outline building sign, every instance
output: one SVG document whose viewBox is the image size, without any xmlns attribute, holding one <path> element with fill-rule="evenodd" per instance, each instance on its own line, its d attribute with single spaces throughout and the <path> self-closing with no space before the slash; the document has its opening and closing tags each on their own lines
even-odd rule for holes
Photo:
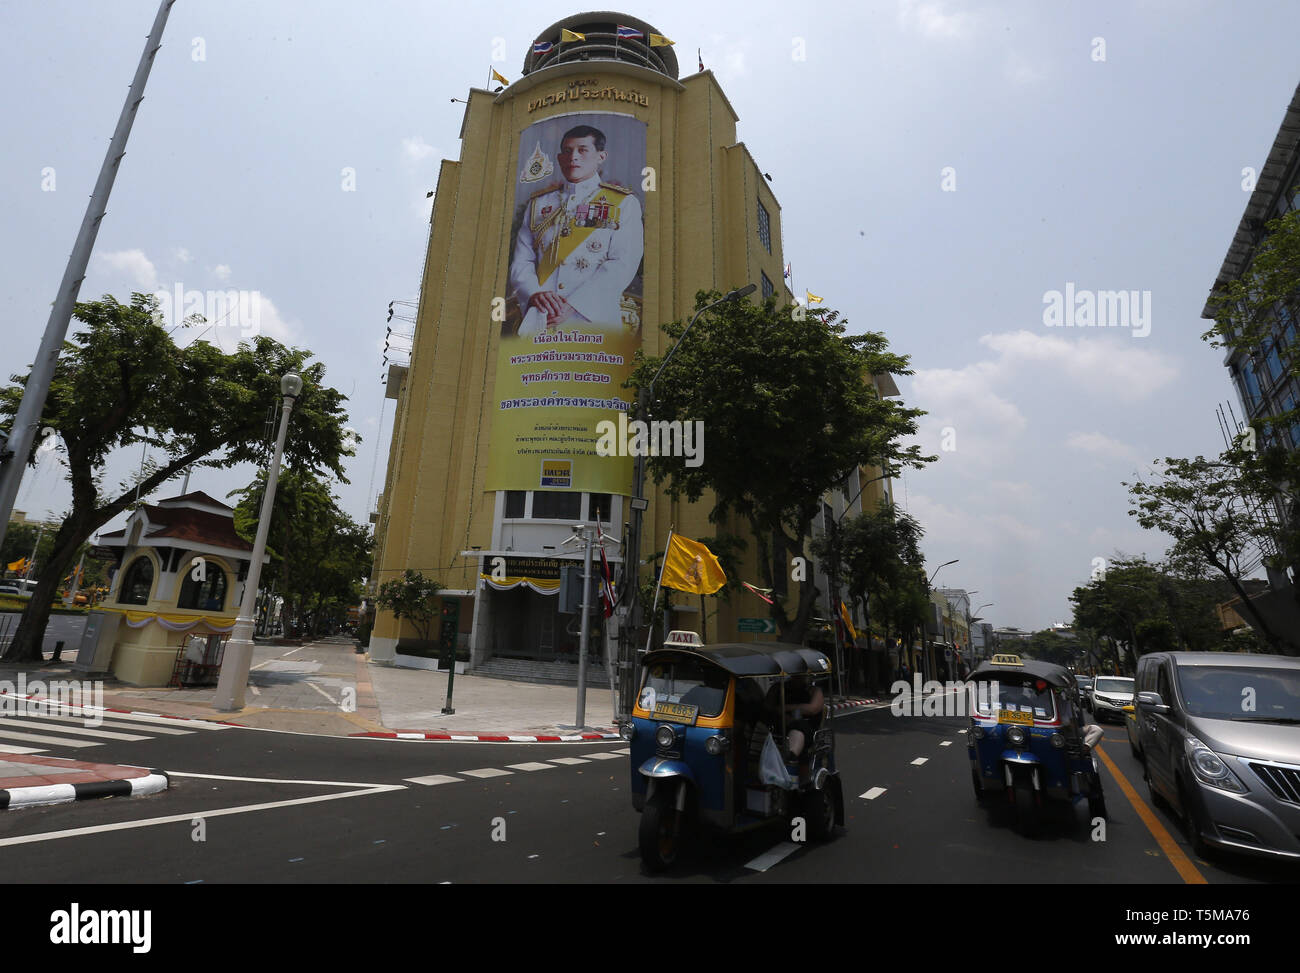
<svg viewBox="0 0 1300 973">
<path fill-rule="evenodd" d="M 597 455 L 597 424 L 632 409 L 632 395 L 622 386 L 632 372 L 632 358 L 641 341 L 643 225 L 643 194 L 639 184 L 646 157 L 646 124 L 627 114 L 576 112 L 536 121 L 521 132 L 513 181 L 513 223 L 510 231 L 507 300 L 497 362 L 496 397 L 486 489 L 493 490 L 562 490 L 630 494 L 632 459 Z"/>
<path fill-rule="evenodd" d="M 647 108 L 649 104 L 647 95 L 631 88 L 622 88 L 611 84 L 603 85 L 599 79 L 581 79 L 566 82 L 565 86 L 554 90 L 529 101 L 527 110 L 529 114 L 541 108 L 585 102 L 580 108 L 593 108 L 592 101 L 621 102 Z"/>
<path fill-rule="evenodd" d="M 490 573 L 481 573 L 479 577 L 496 590 L 508 590 L 522 585 L 526 585 L 539 593 L 554 594 L 559 591 L 562 565 L 574 562 L 550 558 L 530 557 L 504 557 L 504 577 Z"/>
</svg>

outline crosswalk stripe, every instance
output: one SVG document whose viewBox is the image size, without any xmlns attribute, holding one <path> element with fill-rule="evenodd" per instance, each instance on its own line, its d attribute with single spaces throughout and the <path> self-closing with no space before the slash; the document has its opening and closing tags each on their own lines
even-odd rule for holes
<svg viewBox="0 0 1300 973">
<path fill-rule="evenodd" d="M 612 752 L 595 752 L 593 753 L 583 754 L 581 757 L 592 760 L 618 759 L 622 755 Z"/>
<path fill-rule="evenodd" d="M 94 729 L 86 727 L 68 726 L 60 724 L 45 723 L 28 717 L 22 718 L 0 718 L 0 726 L 11 726 L 50 732 L 70 734 L 76 736 L 88 736 L 102 739 L 128 741 L 137 741 L 151 739 L 146 735 L 130 734 Z"/>
<path fill-rule="evenodd" d="M 487 778 L 510 775 L 512 771 L 496 768 L 483 768 L 479 769 L 460 771 L 463 775 L 479 778 Z"/>
<path fill-rule="evenodd" d="M 785 842 L 775 846 L 771 849 L 748 862 L 744 867 L 756 871 L 763 872 L 801 848 L 800 844 Z"/>
<path fill-rule="evenodd" d="M 13 740 L 24 742 L 48 744 L 60 746 L 77 748 L 103 745 L 99 742 L 42 736 L 35 734 L 21 733 L 5 730 L 0 730 L 0 739 Z"/>
<path fill-rule="evenodd" d="M 24 717 L 28 719 L 38 719 L 42 721 L 76 722 L 80 723 L 85 720 L 86 716 L 53 715 L 42 713 Z M 145 729 L 141 725 L 107 719 L 96 722 L 94 728 L 137 730 Z M 150 725 L 147 729 L 150 734 L 175 735 L 185 735 L 194 732 L 193 730 Z"/>
<path fill-rule="evenodd" d="M 581 758 L 571 757 L 563 757 L 559 758 L 554 758 L 549 761 L 550 763 L 562 765 L 574 765 L 589 762 L 586 760 Z"/>
<path fill-rule="evenodd" d="M 871 788 L 860 796 L 860 798 L 868 800 L 874 800 L 886 792 L 886 788 L 876 786 Z"/>
<path fill-rule="evenodd" d="M 60 715 L 84 716 L 88 714 L 95 717 L 102 716 L 106 719 L 122 720 L 176 727 L 183 726 L 191 730 L 224 730 L 232 728 L 227 725 L 199 720 L 189 720 L 143 713 L 129 713 L 110 711 L 101 707 L 84 706 L 80 704 L 60 703 L 55 706 L 50 706 L 51 710 L 57 709 Z M 0 693 L 0 698 L 18 699 L 21 705 L 35 705 L 36 701 L 27 700 L 10 693 Z"/>
<path fill-rule="evenodd" d="M 47 751 L 43 748 L 32 748 L 13 745 L 0 745 L 0 753 L 19 755 L 42 753 Z"/>
<path fill-rule="evenodd" d="M 444 775 L 430 775 L 424 777 L 410 778 L 404 779 L 410 783 L 430 786 L 456 782 L 460 782 L 462 778 Z"/>
<path fill-rule="evenodd" d="M 535 771 L 547 769 L 554 769 L 554 765 L 546 763 L 534 762 L 528 762 L 514 765 L 508 765 L 509 769 L 523 771 Z"/>
</svg>

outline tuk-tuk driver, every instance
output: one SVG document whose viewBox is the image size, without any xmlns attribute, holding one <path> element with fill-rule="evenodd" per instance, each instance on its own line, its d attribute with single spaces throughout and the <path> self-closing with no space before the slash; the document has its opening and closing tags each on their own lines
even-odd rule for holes
<svg viewBox="0 0 1300 973">
<path fill-rule="evenodd" d="M 800 758 L 809 736 L 821 725 L 826 703 L 824 695 L 808 676 L 799 676 L 790 680 L 786 687 L 785 698 L 788 717 L 792 719 L 787 734 L 787 746 L 792 756 Z"/>
</svg>

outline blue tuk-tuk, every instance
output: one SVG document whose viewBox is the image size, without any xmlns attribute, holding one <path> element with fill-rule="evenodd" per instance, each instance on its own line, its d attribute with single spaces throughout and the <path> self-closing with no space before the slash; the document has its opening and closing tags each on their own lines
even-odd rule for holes
<svg viewBox="0 0 1300 973">
<path fill-rule="evenodd" d="M 1041 814 L 1052 801 L 1075 803 L 1087 799 L 1090 818 L 1107 817 L 1100 774 L 1092 748 L 1101 735 L 1097 728 L 1086 725 L 1074 675 L 1062 666 L 1008 655 L 997 655 L 968 675 L 971 720 L 967 739 L 975 798 L 982 803 L 991 795 L 1002 795 L 1014 807 L 1021 830 L 1030 834 L 1037 829 Z"/>
<path fill-rule="evenodd" d="M 834 738 L 824 701 L 829 695 L 830 659 L 821 651 L 782 643 L 733 643 L 707 646 L 668 646 L 645 654 L 641 683 L 630 719 L 620 730 L 629 742 L 632 802 L 641 815 L 638 842 L 647 869 L 656 871 L 670 866 L 677 858 L 684 837 L 696 824 L 726 834 L 802 817 L 808 837 L 825 841 L 844 820 L 842 789 L 835 765 Z M 790 752 L 791 739 L 804 745 L 797 756 Z"/>
</svg>

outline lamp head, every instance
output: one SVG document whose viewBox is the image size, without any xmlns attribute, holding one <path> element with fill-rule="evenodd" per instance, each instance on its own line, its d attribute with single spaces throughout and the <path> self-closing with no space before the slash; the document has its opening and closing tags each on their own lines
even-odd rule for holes
<svg viewBox="0 0 1300 973">
<path fill-rule="evenodd" d="M 301 392 L 303 383 L 302 378 L 297 374 L 293 372 L 288 372 L 281 378 L 281 391 L 284 396 L 290 398 L 296 398 Z"/>
</svg>

